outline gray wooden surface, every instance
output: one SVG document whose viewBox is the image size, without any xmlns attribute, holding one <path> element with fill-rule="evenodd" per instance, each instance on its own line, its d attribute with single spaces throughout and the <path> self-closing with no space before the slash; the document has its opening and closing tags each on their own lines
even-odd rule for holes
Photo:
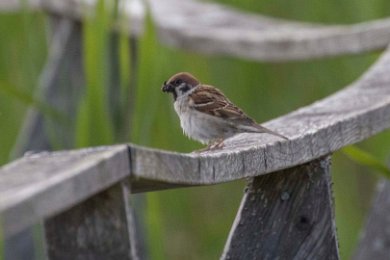
<svg viewBox="0 0 390 260">
<path fill-rule="evenodd" d="M 376 196 L 372 204 L 372 208 L 368 214 L 366 223 L 361 235 L 361 238 L 353 258 L 355 260 L 364 260 L 368 259 L 383 260 L 388 260 L 390 257 L 390 182 L 387 180 L 383 180 L 378 184 L 378 188 Z"/>
<path fill-rule="evenodd" d="M 105 189 L 129 175 L 128 147 L 124 145 L 85 149 L 75 151 L 34 154 L 26 156 L 15 162 L 7 165 L 0 170 L 0 216 L 3 226 L 3 231 L 7 237 L 40 220 L 56 214 Z"/>
<path fill-rule="evenodd" d="M 133 192 L 181 186 L 214 184 L 248 177 L 252 177 L 303 164 L 330 153 L 342 147 L 365 139 L 390 127 L 390 51 L 387 51 L 372 68 L 357 81 L 344 89 L 322 100 L 266 123 L 265 126 L 278 131 L 291 139 L 287 141 L 263 134 L 241 134 L 225 141 L 225 147 L 221 150 L 215 150 L 210 152 L 185 154 L 158 150 L 137 146 L 132 144 L 50 154 L 42 154 L 30 157 L 26 157 L 0 168 L 0 211 L 7 233 L 13 233 L 41 218 L 50 216 L 88 197 L 125 177 L 131 177 Z M 20 216 L 20 221 L 12 221 L 13 216 Z M 86 185 L 81 188 L 75 188 L 81 185 Z"/>
<path fill-rule="evenodd" d="M 210 54 L 226 55 L 255 60 L 275 61 L 296 60 L 357 53 L 385 48 L 390 43 L 390 18 L 349 25 L 327 25 L 292 21 L 245 13 L 218 4 L 197 0 L 148 0 L 152 15 L 159 32 L 160 38 L 163 42 L 178 48 Z M 42 9 L 48 12 L 59 14 L 79 20 L 91 13 L 97 1 L 79 0 L 27 0 L 28 5 L 33 9 Z M 131 34 L 139 35 L 143 31 L 145 12 L 145 7 L 141 0 L 125 0 L 119 1 L 121 15 L 116 26 L 125 29 Z M 0 10 L 19 10 L 21 5 L 19 0 L 2 0 L 0 4 Z"/>
<path fill-rule="evenodd" d="M 137 241 L 134 235 L 130 233 L 129 226 L 132 225 L 133 220 L 129 219 L 133 214 L 130 214 L 129 193 L 128 187 L 123 182 L 113 186 L 93 197 L 62 213 L 57 216 L 52 217 L 45 221 L 45 225 L 48 255 L 49 259 L 64 260 L 95 260 L 140 259 L 137 246 L 133 243 Z"/>
<path fill-rule="evenodd" d="M 19 0 L 0 0 L 0 12 L 17 12 L 23 10 L 27 10 L 36 11 L 40 10 L 42 11 L 78 21 L 82 21 L 86 17 L 94 12 L 97 0 Z M 138 35 L 143 32 L 145 9 L 145 5 L 143 0 L 118 0 L 118 7 L 119 15 L 113 29 L 119 29 L 123 32 L 126 32 L 130 35 Z M 109 7 L 113 7 L 116 1 L 106 1 L 107 7 L 111 4 L 113 4 Z"/>
<path fill-rule="evenodd" d="M 358 142 L 387 129 L 390 127 L 390 50 L 387 50 L 383 55 L 361 78 L 338 92 L 312 104 L 268 122 L 263 125 L 288 137 L 288 141 L 272 136 L 264 134 L 240 134 L 224 141 L 224 149 L 201 153 L 186 154 L 162 151 L 131 145 L 132 174 L 135 178 L 153 180 L 175 184 L 194 185 L 211 184 L 264 174 L 302 164 L 330 153 L 344 146 Z"/>
<path fill-rule="evenodd" d="M 330 157 L 326 157 L 289 169 L 264 176 L 253 178 L 246 190 L 223 253 L 222 259 L 257 259 L 262 260 L 285 259 L 311 259 L 322 260 L 339 259 L 332 201 L 332 194 L 330 186 Z"/>
<path fill-rule="evenodd" d="M 148 0 L 156 26 L 161 40 L 173 47 L 210 54 L 215 54 L 233 56 L 254 60 L 276 61 L 297 60 L 344 54 L 360 53 L 366 51 L 385 48 L 390 43 L 390 18 L 351 25 L 325 25 L 290 21 L 258 15 L 249 14 L 225 7 L 219 4 L 196 0 Z"/>
<path fill-rule="evenodd" d="M 49 116 L 45 116 L 39 111 L 34 108 L 29 109 L 21 131 L 13 151 L 14 157 L 20 156 L 28 150 L 39 151 L 46 150 L 50 150 L 56 147 L 69 148 L 74 146 L 75 121 L 74 115 L 79 105 L 79 101 L 84 87 L 84 76 L 82 62 L 83 56 L 81 50 L 82 35 L 80 23 L 61 17 L 54 15 L 50 15 L 50 24 L 51 28 L 49 44 L 49 55 L 45 66 L 40 78 L 40 82 L 36 97 L 55 108 L 64 117 L 58 118 L 54 118 Z M 21 221 L 16 231 L 12 230 L 10 234 L 15 234 L 11 237 L 8 233 L 5 248 L 6 256 L 10 259 L 32 259 L 31 249 L 27 251 L 24 245 L 21 249 L 21 244 L 26 245 L 26 232 L 20 233 L 15 233 L 28 226 L 27 222 Z M 32 214 L 30 224 L 35 224 L 39 219 L 39 214 L 36 215 Z M 136 226 L 134 222 L 133 225 L 129 225 L 128 229 L 140 235 L 140 231 L 136 231 Z M 136 45 L 136 40 L 132 37 L 132 45 Z M 111 84 L 117 86 L 117 81 L 110 81 Z M 112 78 L 118 79 L 118 75 L 112 75 Z M 21 254 L 27 254 L 27 257 L 22 257 Z M 132 66 L 136 66 L 134 58 Z M 128 136 L 128 131 L 122 134 Z M 142 243 L 140 240 L 133 243 Z M 139 239 L 143 238 L 141 233 Z M 51 216 L 51 213 L 44 216 Z M 136 218 L 133 215 L 129 218 Z M 113 59 L 113 63 L 118 61 Z M 134 55 L 134 46 L 132 51 Z M 19 212 L 14 209 L 13 212 Z M 30 238 L 30 246 L 32 243 Z M 29 178 L 26 179 L 27 183 Z"/>
<path fill-rule="evenodd" d="M 48 35 L 48 55 L 46 63 L 41 73 L 38 86 L 34 94 L 37 99 L 44 102 L 54 108 L 59 114 L 49 116 L 33 107 L 30 108 L 27 113 L 12 152 L 12 158 L 16 158 L 31 150 L 38 151 L 53 149 L 53 145 L 58 147 L 67 148 L 74 147 L 74 136 L 75 120 L 74 115 L 78 106 L 78 102 L 84 86 L 83 69 L 82 63 L 81 24 L 65 18 L 50 15 L 49 20 L 50 29 Z M 32 260 L 32 256 L 39 258 L 39 253 L 33 253 L 44 251 L 37 248 L 37 226 L 34 232 L 31 227 L 5 239 L 4 243 L 5 259 Z M 35 243 L 33 240 L 33 231 L 35 234 Z"/>
</svg>

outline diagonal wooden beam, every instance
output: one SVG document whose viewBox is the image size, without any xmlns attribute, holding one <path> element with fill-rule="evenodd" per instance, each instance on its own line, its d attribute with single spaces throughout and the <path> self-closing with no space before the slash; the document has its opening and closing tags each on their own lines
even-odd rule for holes
<svg viewBox="0 0 390 260">
<path fill-rule="evenodd" d="M 247 188 L 232 228 L 221 259 L 327 259 L 339 259 L 332 199 L 330 175 L 330 157 L 326 157 L 290 169 L 264 176 L 254 178 Z"/>
<path fill-rule="evenodd" d="M 303 164 L 314 160 L 337 150 L 342 147 L 368 138 L 390 127 L 390 50 L 386 52 L 370 70 L 354 83 L 342 90 L 320 101 L 264 124 L 291 138 L 287 141 L 263 134 L 241 134 L 226 140 L 224 149 L 201 153 L 183 154 L 146 148 L 131 144 L 90 149 L 41 154 L 22 158 L 0 169 L 0 215 L 8 233 L 15 232 L 29 224 L 62 211 L 99 192 L 127 177 L 131 178 L 132 192 L 182 186 L 215 184 L 250 177 L 254 177 Z M 72 192 L 77 185 L 85 185 L 82 189 Z M 16 211 L 24 214 L 15 215 Z"/>
<path fill-rule="evenodd" d="M 135 234 L 135 222 L 129 201 L 130 191 L 125 181 L 115 185 L 85 201 L 73 207 L 65 212 L 50 218 L 45 221 L 45 229 L 48 255 L 49 259 L 113 259 L 134 260 L 141 259 L 141 255 L 137 243 L 137 234 Z"/>
</svg>

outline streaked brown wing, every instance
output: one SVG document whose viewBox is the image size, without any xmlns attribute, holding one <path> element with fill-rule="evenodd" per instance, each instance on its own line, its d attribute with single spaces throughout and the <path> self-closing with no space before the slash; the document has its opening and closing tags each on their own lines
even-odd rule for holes
<svg viewBox="0 0 390 260">
<path fill-rule="evenodd" d="M 204 113 L 214 116 L 222 118 L 233 121 L 240 121 L 244 124 L 251 124 L 255 122 L 246 115 L 243 111 L 228 100 L 221 91 L 213 87 L 206 85 L 200 86 L 191 93 L 190 96 L 193 102 L 192 106 L 197 110 Z"/>
</svg>

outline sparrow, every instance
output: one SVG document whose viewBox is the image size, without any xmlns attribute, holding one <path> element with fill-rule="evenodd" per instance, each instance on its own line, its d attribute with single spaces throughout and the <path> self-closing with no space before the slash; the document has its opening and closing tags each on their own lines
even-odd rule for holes
<svg viewBox="0 0 390 260">
<path fill-rule="evenodd" d="M 174 75 L 162 84 L 162 91 L 172 94 L 174 102 L 174 108 L 180 119 L 180 123 L 184 133 L 192 139 L 208 145 L 206 150 L 223 147 L 223 141 L 228 138 L 240 133 L 267 133 L 288 140 L 288 138 L 278 133 L 257 124 L 255 120 L 246 115 L 240 108 L 235 105 L 216 87 L 209 85 L 203 84 L 191 74 L 186 72 L 181 72 Z"/>
</svg>

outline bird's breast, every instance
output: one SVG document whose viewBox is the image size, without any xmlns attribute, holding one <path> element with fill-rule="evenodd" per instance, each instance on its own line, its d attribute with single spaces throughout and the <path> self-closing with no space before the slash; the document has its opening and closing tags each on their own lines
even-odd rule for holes
<svg viewBox="0 0 390 260">
<path fill-rule="evenodd" d="M 180 119 L 180 124 L 184 132 L 187 136 L 204 144 L 207 144 L 210 139 L 206 128 L 205 130 L 203 125 L 205 122 L 203 116 L 202 118 L 202 113 L 200 113 L 194 109 L 189 107 L 188 102 L 182 99 L 178 99 L 174 104 L 175 109 Z"/>
<path fill-rule="evenodd" d="M 200 112 L 195 109 L 190 107 L 188 101 L 183 98 L 181 99 L 177 99 L 174 105 L 176 111 L 180 119 L 180 123 L 184 133 L 189 137 L 202 143 L 206 144 L 211 141 L 216 139 L 229 137 L 235 132 L 230 125 L 226 121 L 204 113 Z"/>
</svg>

